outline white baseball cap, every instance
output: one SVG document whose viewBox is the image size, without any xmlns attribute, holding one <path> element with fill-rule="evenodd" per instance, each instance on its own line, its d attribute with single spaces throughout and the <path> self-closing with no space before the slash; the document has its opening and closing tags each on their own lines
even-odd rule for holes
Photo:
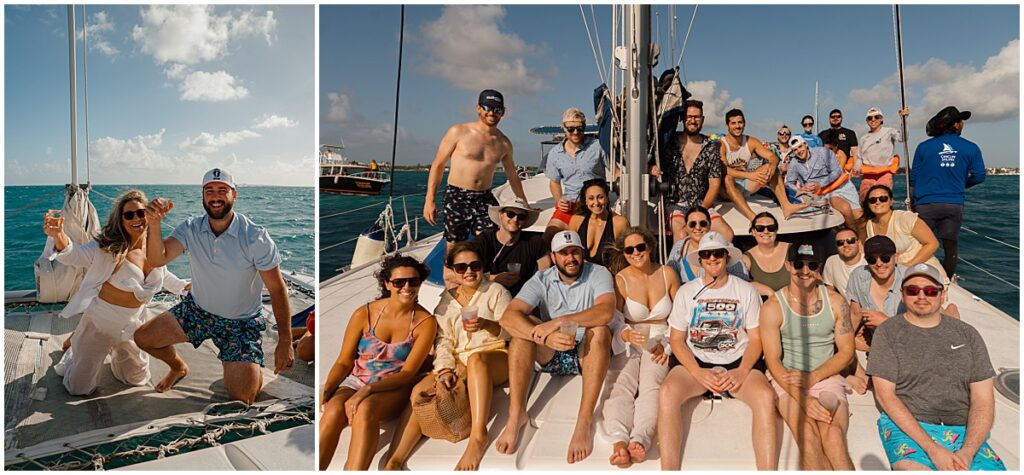
<svg viewBox="0 0 1024 475">
<path fill-rule="evenodd" d="M 207 184 L 217 182 L 225 183 L 233 189 L 237 189 L 232 176 L 228 171 L 220 168 L 213 168 L 204 175 L 202 186 L 205 187 Z"/>
<path fill-rule="evenodd" d="M 880 109 L 873 107 L 867 111 L 865 118 L 869 118 L 875 115 L 883 116 L 884 119 L 884 115 Z"/>
<path fill-rule="evenodd" d="M 565 248 L 572 246 L 580 247 L 581 249 L 585 249 L 585 248 L 579 235 L 574 231 L 565 230 L 567 231 L 560 231 L 555 234 L 551 242 L 551 252 L 557 252 Z"/>
<path fill-rule="evenodd" d="M 795 135 L 790 138 L 788 143 L 790 148 L 795 148 L 802 144 L 807 144 L 806 139 L 799 135 Z"/>
</svg>

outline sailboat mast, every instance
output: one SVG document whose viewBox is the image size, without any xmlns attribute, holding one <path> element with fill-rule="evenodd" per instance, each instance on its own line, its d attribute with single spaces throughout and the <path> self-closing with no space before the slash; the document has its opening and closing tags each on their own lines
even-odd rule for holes
<svg viewBox="0 0 1024 475">
<path fill-rule="evenodd" d="M 625 215 L 630 222 L 640 226 L 647 226 L 647 214 L 642 197 L 642 193 L 647 166 L 647 156 L 648 144 L 646 126 L 649 113 L 648 108 L 650 93 L 650 31 L 651 9 L 650 5 L 631 5 L 626 7 L 627 15 L 628 64 L 627 75 L 628 96 L 626 100 L 627 108 L 627 167 L 625 188 L 622 193 L 627 197 Z"/>
<path fill-rule="evenodd" d="M 77 97 L 76 74 L 76 45 L 75 16 L 74 5 L 67 5 L 68 19 L 69 57 L 70 108 L 71 130 L 71 183 L 73 187 L 77 188 L 78 183 L 77 170 Z"/>
<path fill-rule="evenodd" d="M 900 17 L 900 9 L 899 5 L 893 5 L 894 23 L 894 33 L 896 46 L 897 62 L 900 87 L 901 103 L 901 110 L 907 107 L 905 87 L 901 24 Z M 905 198 L 905 204 L 909 210 L 912 193 L 909 177 L 911 166 L 911 158 L 909 154 L 907 121 L 905 116 L 900 115 L 901 121 L 901 128 L 904 153 L 904 158 L 906 167 L 904 172 L 906 183 L 907 194 Z"/>
</svg>

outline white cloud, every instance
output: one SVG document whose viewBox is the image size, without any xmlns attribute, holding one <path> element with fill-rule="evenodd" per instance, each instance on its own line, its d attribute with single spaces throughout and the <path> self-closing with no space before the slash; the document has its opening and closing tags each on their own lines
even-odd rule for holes
<svg viewBox="0 0 1024 475">
<path fill-rule="evenodd" d="M 460 89 L 477 91 L 488 88 L 496 89 L 506 94 L 527 94 L 549 89 L 544 80 L 544 74 L 527 66 L 525 59 L 529 56 L 540 56 L 540 48 L 528 44 L 515 34 L 501 31 L 500 24 L 507 12 L 500 6 L 447 6 L 438 20 L 423 25 L 422 32 L 428 55 L 424 60 L 424 70 L 429 74 L 440 77 Z"/>
<path fill-rule="evenodd" d="M 743 107 L 743 100 L 739 98 L 733 98 L 728 90 L 717 91 L 717 82 L 712 80 L 704 81 L 691 81 L 686 84 L 686 90 L 692 94 L 691 99 L 703 101 L 704 105 L 705 125 L 703 129 L 707 132 L 713 132 L 715 128 L 724 129 L 724 115 L 730 109 Z"/>
<path fill-rule="evenodd" d="M 189 5 L 153 5 L 144 9 L 141 14 L 141 25 L 133 26 L 132 37 L 140 46 L 142 52 L 151 55 L 158 63 L 175 62 L 189 65 L 220 58 L 227 54 L 229 42 L 261 33 L 270 45 L 274 36 L 277 22 L 271 10 L 263 16 L 256 16 L 251 11 L 234 14 L 217 15 L 212 6 Z"/>
<path fill-rule="evenodd" d="M 1019 89 L 1020 63 L 1019 38 L 1009 42 L 995 55 L 988 58 L 980 69 L 969 65 L 951 65 L 940 59 L 932 58 L 923 63 L 905 66 L 905 80 L 908 87 L 907 95 L 912 99 L 916 96 L 922 97 L 916 104 L 911 103 L 910 123 L 920 125 L 945 106 L 954 105 L 960 109 L 972 111 L 972 122 L 993 122 L 1017 116 L 1019 112 Z M 875 106 L 889 104 L 895 106 L 899 99 L 898 90 L 898 77 L 895 73 L 869 88 L 852 90 L 849 95 L 849 100 L 859 104 Z"/>
<path fill-rule="evenodd" d="M 185 151 L 203 154 L 216 152 L 223 147 L 236 144 L 248 139 L 260 137 L 260 134 L 247 130 L 232 131 L 215 134 L 204 132 L 193 138 L 186 138 L 178 147 Z"/>
<path fill-rule="evenodd" d="M 160 153 L 156 149 L 162 144 L 163 136 L 167 129 L 161 129 L 156 134 L 140 135 L 127 139 L 122 139 L 111 137 L 102 137 L 93 141 L 90 148 L 92 160 L 98 169 L 107 171 L 129 169 L 161 170 L 165 171 L 174 169 L 177 161 Z"/>
<path fill-rule="evenodd" d="M 209 73 L 202 71 L 189 73 L 179 87 L 181 94 L 180 99 L 188 101 L 203 101 L 216 102 L 242 99 L 248 95 L 248 91 L 245 87 L 236 84 L 236 79 L 224 71 Z"/>
<path fill-rule="evenodd" d="M 344 93 L 328 92 L 328 98 L 330 102 L 330 107 L 327 118 L 328 121 L 342 123 L 346 122 L 351 117 L 351 98 L 346 94 Z"/>
<path fill-rule="evenodd" d="M 106 38 L 106 33 L 114 31 L 114 23 L 110 20 L 105 11 L 93 12 L 92 19 L 87 23 L 87 28 L 89 48 L 97 51 L 109 57 L 115 57 L 119 54 L 119 50 L 111 44 Z M 77 39 L 82 40 L 85 38 L 83 30 L 79 30 L 77 34 Z"/>
<path fill-rule="evenodd" d="M 291 128 L 297 126 L 299 122 L 288 118 L 275 115 L 265 115 L 257 119 L 254 128 Z"/>
<path fill-rule="evenodd" d="M 170 79 L 180 79 L 188 72 L 188 68 L 184 64 L 178 63 L 172 63 L 164 69 L 165 75 Z"/>
</svg>

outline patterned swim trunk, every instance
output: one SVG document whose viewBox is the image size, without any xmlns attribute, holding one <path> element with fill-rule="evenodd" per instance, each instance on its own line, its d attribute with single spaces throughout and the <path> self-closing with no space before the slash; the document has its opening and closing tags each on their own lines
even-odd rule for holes
<svg viewBox="0 0 1024 475">
<path fill-rule="evenodd" d="M 877 423 L 880 437 L 888 459 L 891 465 L 902 460 L 910 460 L 921 464 L 933 470 L 937 469 L 923 449 L 912 439 L 901 430 L 886 414 L 882 412 Z M 966 433 L 966 426 L 952 426 L 931 424 L 918 421 L 920 425 L 931 438 L 940 445 L 953 452 L 962 448 Z M 986 441 L 977 452 L 971 463 L 970 471 L 982 470 L 1003 471 L 1007 470 L 1004 463 L 995 453 Z"/>
<path fill-rule="evenodd" d="M 497 206 L 498 202 L 490 190 L 477 191 L 464 189 L 447 184 L 444 199 L 444 209 L 445 213 L 444 226 L 444 237 L 447 242 L 454 243 L 468 239 L 475 235 L 487 230 L 497 229 L 497 225 L 488 216 L 488 206 Z"/>
<path fill-rule="evenodd" d="M 258 313 L 252 317 L 241 319 L 227 319 L 208 312 L 197 306 L 190 292 L 181 302 L 170 309 L 170 313 L 174 316 L 192 345 L 197 349 L 206 339 L 212 339 L 219 352 L 218 359 L 225 362 L 250 362 L 263 366 L 264 360 L 261 334 L 267 327 L 265 319 Z"/>
<path fill-rule="evenodd" d="M 578 341 L 575 347 L 566 351 L 556 351 L 549 362 L 539 367 L 539 371 L 551 374 L 557 376 L 572 376 L 582 374 L 582 368 L 579 356 L 579 348 L 582 343 Z"/>
</svg>

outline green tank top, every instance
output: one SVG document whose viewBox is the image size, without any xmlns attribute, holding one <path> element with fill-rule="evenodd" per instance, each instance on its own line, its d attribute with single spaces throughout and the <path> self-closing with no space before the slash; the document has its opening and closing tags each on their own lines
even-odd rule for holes
<svg viewBox="0 0 1024 475">
<path fill-rule="evenodd" d="M 809 372 L 819 367 L 834 355 L 834 331 L 835 319 L 825 285 L 819 285 L 820 298 L 823 304 L 821 311 L 812 316 L 802 316 L 795 312 L 789 305 L 783 288 L 775 292 L 776 298 L 780 301 L 783 312 L 783 323 L 780 329 L 783 355 L 782 362 L 786 368 Z"/>
<path fill-rule="evenodd" d="M 790 283 L 790 274 L 785 265 L 785 264 L 776 272 L 770 273 L 760 268 L 755 258 L 749 252 L 745 252 L 751 262 L 750 275 L 753 281 L 766 285 L 774 291 L 778 291 Z"/>
</svg>

